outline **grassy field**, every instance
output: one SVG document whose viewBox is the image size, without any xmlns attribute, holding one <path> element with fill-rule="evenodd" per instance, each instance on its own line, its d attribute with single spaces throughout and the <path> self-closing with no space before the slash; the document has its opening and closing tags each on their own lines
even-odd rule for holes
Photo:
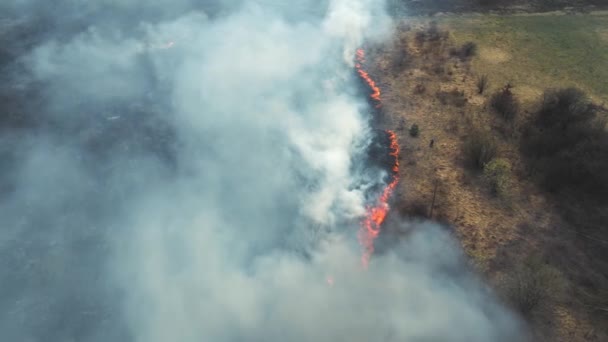
<svg viewBox="0 0 608 342">
<path fill-rule="evenodd" d="M 539 15 L 449 15 L 438 17 L 407 17 L 397 27 L 395 37 L 384 46 L 370 52 L 368 60 L 370 73 L 381 86 L 384 112 L 383 124 L 396 132 L 401 146 L 401 180 L 396 192 L 395 211 L 407 217 L 430 218 L 446 223 L 453 228 L 464 250 L 478 270 L 513 308 L 519 308 L 519 295 L 509 291 L 507 279 L 527 279 L 549 293 L 534 311 L 523 312 L 535 337 L 538 341 L 608 341 L 608 316 L 604 313 L 608 297 L 602 292 L 608 283 L 603 258 L 595 257 L 596 246 L 577 233 L 581 227 L 565 219 L 564 212 L 555 204 L 566 202 L 542 189 L 531 175 L 529 165 L 521 154 L 520 134 L 528 119 L 537 110 L 536 106 L 546 88 L 575 86 L 585 90 L 597 103 L 608 101 L 608 15 L 565 15 L 551 13 Z M 494 137 L 496 156 L 510 164 L 505 194 L 498 196 L 491 191 L 481 171 L 472 169 L 467 161 L 466 142 L 480 130 Z M 517 99 L 523 101 L 514 122 L 505 122 L 489 105 L 492 93 L 511 81 Z M 527 260 L 543 260 L 536 265 L 544 265 L 552 276 L 546 283 L 538 279 L 545 271 L 533 270 L 527 278 L 514 273 Z M 490 83 L 490 90 L 478 94 L 477 77 L 487 73 Z M 472 56 L 463 54 L 462 44 L 469 41 L 477 44 L 478 53 Z M 420 127 L 416 138 L 407 132 L 413 123 Z M 586 211 L 580 211 L 580 219 L 592 221 Z"/>
<path fill-rule="evenodd" d="M 449 27 L 455 41 L 462 43 L 468 41 L 476 42 L 479 47 L 479 54 L 473 61 L 473 69 L 480 73 L 487 73 L 494 89 L 509 81 L 518 87 L 517 91 L 523 100 L 531 100 L 538 97 L 546 87 L 576 86 L 586 91 L 598 102 L 608 101 L 608 14 L 560 15 L 547 15 L 479 16 L 451 16 L 440 19 L 439 23 Z"/>
</svg>

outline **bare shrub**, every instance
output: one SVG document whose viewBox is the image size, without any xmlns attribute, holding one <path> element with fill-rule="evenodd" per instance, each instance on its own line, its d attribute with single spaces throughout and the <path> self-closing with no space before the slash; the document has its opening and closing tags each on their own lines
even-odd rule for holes
<svg viewBox="0 0 608 342">
<path fill-rule="evenodd" d="M 465 58 L 469 58 L 474 56 L 477 52 L 477 45 L 473 42 L 465 42 L 461 48 L 461 57 Z"/>
<path fill-rule="evenodd" d="M 425 93 L 426 89 L 426 87 L 421 82 L 414 87 L 414 93 L 417 94 L 421 94 Z"/>
<path fill-rule="evenodd" d="M 508 121 L 513 121 L 519 109 L 519 104 L 511 90 L 513 86 L 511 84 L 507 84 L 500 90 L 495 93 L 492 97 L 490 103 L 495 112 L 499 114 L 502 118 Z"/>
<path fill-rule="evenodd" d="M 529 317 L 536 311 L 550 304 L 554 300 L 558 299 L 565 288 L 565 282 L 559 271 L 553 267 L 545 263 L 539 257 L 533 257 L 525 260 L 512 269 L 510 273 L 503 277 L 501 286 L 505 295 L 512 306 L 525 316 Z"/>
<path fill-rule="evenodd" d="M 468 100 L 466 98 L 464 92 L 457 89 L 454 89 L 448 92 L 446 91 L 439 91 L 436 95 L 442 105 L 453 105 L 457 107 L 461 107 L 465 106 Z"/>
<path fill-rule="evenodd" d="M 497 148 L 496 141 L 488 131 L 476 129 L 469 136 L 466 140 L 463 147 L 463 151 L 468 163 L 472 168 L 480 170 L 496 156 Z"/>
<path fill-rule="evenodd" d="M 400 208 L 400 211 L 402 215 L 413 218 L 428 218 L 429 210 L 429 204 L 422 201 L 422 200 L 418 199 Z"/>
<path fill-rule="evenodd" d="M 437 22 L 434 21 L 429 24 L 429 28 L 427 30 L 427 40 L 430 42 L 436 42 L 444 40 L 447 38 L 447 31 L 441 31 L 437 23 Z"/>
<path fill-rule="evenodd" d="M 427 39 L 427 33 L 423 30 L 419 30 L 421 31 L 417 31 L 415 35 L 415 42 L 420 46 L 424 44 Z"/>
<path fill-rule="evenodd" d="M 396 51 L 393 58 L 393 66 L 396 70 L 400 71 L 407 67 L 410 61 L 409 54 L 406 48 L 401 48 Z"/>
<path fill-rule="evenodd" d="M 604 201 L 608 201 L 608 135 L 605 128 L 605 121 L 597 118 L 597 107 L 593 105 L 582 91 L 571 88 L 566 89 L 550 90 L 545 92 L 538 110 L 525 127 L 521 145 L 522 151 L 541 184 L 548 191 L 558 191 L 568 189 L 574 194 L 582 195 L 588 194 Z"/>
<path fill-rule="evenodd" d="M 446 70 L 444 65 L 440 63 L 435 63 L 432 67 L 431 69 L 433 73 L 437 75 L 441 75 L 445 74 Z"/>
<path fill-rule="evenodd" d="M 483 94 L 488 85 L 488 77 L 485 73 L 477 78 L 477 83 L 476 83 L 478 94 Z"/>
<path fill-rule="evenodd" d="M 595 116 L 595 109 L 584 92 L 575 88 L 564 88 L 566 89 L 549 90 L 544 93 L 541 105 L 537 114 L 537 124 L 549 128 L 554 126 L 558 126 L 562 129 L 566 129 L 570 126 L 582 123 L 589 123 L 591 119 Z"/>
<path fill-rule="evenodd" d="M 457 48 L 452 48 L 449 53 L 453 56 L 458 57 L 463 60 L 469 59 L 477 54 L 477 45 L 473 42 L 465 42 L 461 47 Z"/>
<path fill-rule="evenodd" d="M 459 129 L 458 119 L 457 121 L 455 118 L 451 118 L 448 123 L 445 127 L 444 130 L 449 133 L 454 133 L 452 134 L 458 133 Z"/>
</svg>

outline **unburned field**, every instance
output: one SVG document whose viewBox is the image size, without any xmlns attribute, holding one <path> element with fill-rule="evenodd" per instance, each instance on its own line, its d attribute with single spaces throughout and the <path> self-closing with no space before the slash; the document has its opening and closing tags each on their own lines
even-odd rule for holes
<svg viewBox="0 0 608 342">
<path fill-rule="evenodd" d="M 602 103 L 608 98 L 608 41 L 604 35 L 608 27 L 608 16 L 600 15 L 553 15 L 499 16 L 446 16 L 433 19 L 407 18 L 399 25 L 394 39 L 379 45 L 369 47 L 368 69 L 382 90 L 383 106 L 382 126 L 396 131 L 401 145 L 400 182 L 393 205 L 401 215 L 442 221 L 454 231 L 473 264 L 494 286 L 507 303 L 527 319 L 537 339 L 555 341 L 601 341 L 607 337 L 608 295 L 604 290 L 608 284 L 605 225 L 608 206 L 604 200 L 591 199 L 575 178 L 572 186 L 549 190 L 544 184 L 550 176 L 543 174 L 565 159 L 532 157 L 538 139 L 547 139 L 547 134 L 528 137 L 535 132 L 543 132 L 544 127 L 537 127 L 542 109 L 555 110 L 564 99 L 580 112 L 563 114 L 580 116 L 583 124 L 576 124 L 578 138 L 572 141 L 581 150 L 569 150 L 569 142 L 561 153 L 582 166 L 606 157 L 606 133 L 604 127 L 607 112 Z M 550 89 L 577 87 L 580 91 L 551 92 Z M 556 106 L 545 101 L 555 97 Z"/>
<path fill-rule="evenodd" d="M 485 73 L 492 76 L 497 86 L 508 81 L 512 82 L 516 87 L 515 91 L 525 99 L 534 99 L 548 86 L 560 87 L 569 86 L 577 86 L 589 93 L 596 99 L 602 101 L 608 100 L 608 27 L 608 14 L 563 15 L 550 13 L 543 15 L 484 16 L 469 16 L 447 17 L 440 21 L 449 28 L 457 44 L 472 40 L 479 45 L 479 56 L 472 61 L 472 67 L 479 73 Z"/>
</svg>

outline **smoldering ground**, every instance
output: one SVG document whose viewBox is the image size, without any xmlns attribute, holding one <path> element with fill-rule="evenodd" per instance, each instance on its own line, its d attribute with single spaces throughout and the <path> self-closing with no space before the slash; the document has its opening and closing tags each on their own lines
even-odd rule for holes
<svg viewBox="0 0 608 342">
<path fill-rule="evenodd" d="M 361 167 L 371 138 L 367 101 L 358 92 L 352 69 L 352 55 L 363 39 L 377 39 L 389 33 L 390 24 L 379 1 L 305 1 L 292 6 L 269 2 L 207 2 L 201 7 L 193 1 L 99 1 L 95 3 L 65 0 L 50 6 L 37 1 L 18 1 L 5 5 L 4 33 L 2 98 L 11 99 L 3 104 L 1 180 L 2 226 L 0 245 L 0 329 L 6 341 L 328 341 L 332 340 L 441 341 L 508 341 L 518 338 L 519 324 L 467 270 L 455 242 L 429 223 L 388 252 L 374 257 L 368 270 L 361 269 L 356 233 L 365 209 L 366 193 L 386 178 L 383 170 Z M 20 30 L 33 28 L 43 16 L 47 27 L 19 36 Z"/>
</svg>

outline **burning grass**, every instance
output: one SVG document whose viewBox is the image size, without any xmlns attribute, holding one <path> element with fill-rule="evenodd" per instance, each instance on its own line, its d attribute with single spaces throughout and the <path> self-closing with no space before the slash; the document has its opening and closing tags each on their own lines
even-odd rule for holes
<svg viewBox="0 0 608 342">
<path fill-rule="evenodd" d="M 374 250 L 374 242 L 380 233 L 382 225 L 390 211 L 389 200 L 396 188 L 399 181 L 399 160 L 400 148 L 396 134 L 391 130 L 386 130 L 389 142 L 389 154 L 391 161 L 390 170 L 392 174 L 389 182 L 383 189 L 376 202 L 369 206 L 358 234 L 359 241 L 364 250 L 362 257 L 362 266 L 366 269 Z M 365 57 L 365 51 L 359 48 L 356 52 L 356 63 L 355 68 L 361 79 L 369 88 L 371 92 L 370 98 L 375 104 L 375 108 L 380 108 L 381 104 L 380 89 L 364 67 L 366 62 Z"/>
</svg>

